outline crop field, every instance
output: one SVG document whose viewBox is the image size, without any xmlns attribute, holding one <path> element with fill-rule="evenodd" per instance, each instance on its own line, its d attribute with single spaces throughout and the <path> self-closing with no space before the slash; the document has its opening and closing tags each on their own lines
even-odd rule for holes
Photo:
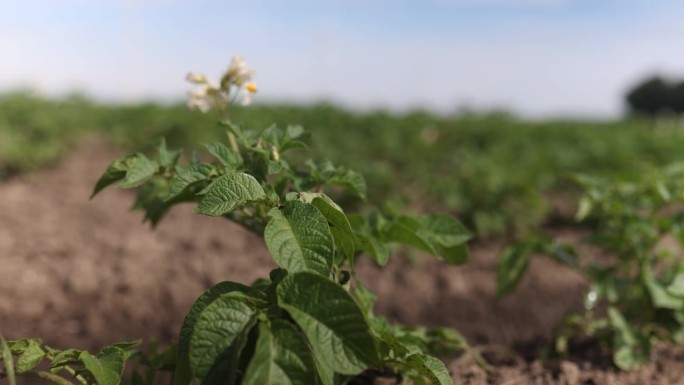
<svg viewBox="0 0 684 385">
<path fill-rule="evenodd" d="M 32 384 L 36 377 L 58 384 L 351 384 L 682 384 L 680 364 L 684 358 L 684 211 L 684 126 L 676 119 L 627 118 L 615 121 L 527 121 L 502 113 L 442 116 L 420 111 L 396 114 L 384 111 L 352 112 L 328 104 L 231 106 L 228 120 L 218 101 L 207 114 L 189 110 L 185 105 L 104 105 L 76 96 L 55 101 L 20 92 L 0 95 L 0 372 L 0 383 Z M 241 81 L 228 78 L 227 84 L 247 90 Z"/>
</svg>

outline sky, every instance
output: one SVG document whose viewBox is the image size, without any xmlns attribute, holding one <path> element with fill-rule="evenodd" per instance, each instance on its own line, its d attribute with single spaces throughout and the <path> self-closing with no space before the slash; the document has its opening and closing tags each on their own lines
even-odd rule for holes
<svg viewBox="0 0 684 385">
<path fill-rule="evenodd" d="M 183 78 L 191 70 L 217 79 L 235 54 L 240 54 L 255 71 L 259 102 L 308 103 L 323 100 L 358 109 L 388 108 L 394 110 L 424 108 L 448 114 L 466 108 L 481 110 L 503 109 L 530 118 L 565 117 L 615 118 L 624 112 L 623 95 L 628 88 L 652 73 L 684 80 L 684 1 L 672 0 L 263 0 L 241 1 L 193 0 L 3 0 L 0 15 L 0 92 L 23 88 L 53 97 L 77 91 L 102 101 L 131 103 L 151 100 L 165 102 L 182 100 L 191 87 Z"/>
</svg>

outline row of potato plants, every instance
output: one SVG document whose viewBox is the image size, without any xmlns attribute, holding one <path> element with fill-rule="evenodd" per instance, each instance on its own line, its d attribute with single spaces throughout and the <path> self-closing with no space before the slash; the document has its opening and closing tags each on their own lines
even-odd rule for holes
<svg viewBox="0 0 684 385">
<path fill-rule="evenodd" d="M 196 201 L 198 214 L 222 216 L 262 235 L 280 268 L 250 286 L 222 281 L 199 298 L 187 316 L 180 333 L 179 344 L 167 351 L 144 355 L 134 350 L 137 341 L 124 342 L 105 347 L 96 355 L 74 349 L 56 350 L 35 339 L 3 342 L 5 369 L 0 375 L 24 374 L 63 384 L 70 382 L 55 374 L 63 371 L 83 383 L 117 384 L 121 379 L 124 361 L 136 356 L 148 369 L 134 375 L 136 385 L 150 383 L 157 369 L 174 370 L 174 384 L 189 383 L 193 377 L 209 384 L 229 377 L 235 384 L 254 377 L 260 382 L 279 383 L 277 377 L 266 379 L 257 376 L 277 366 L 292 383 L 342 383 L 365 371 L 402 373 L 420 383 L 427 378 L 434 383 L 450 383 L 447 371 L 438 360 L 426 354 L 469 349 L 464 339 L 452 329 L 409 328 L 392 325 L 372 312 L 373 295 L 354 279 L 354 259 L 364 252 L 382 266 L 389 257 L 388 241 L 409 244 L 455 264 L 467 260 L 468 231 L 453 218 L 442 216 L 384 216 L 376 211 L 368 215 L 346 214 L 324 191 L 340 194 L 335 185 L 363 198 L 366 192 L 361 175 L 328 163 L 319 165 L 308 159 L 299 169 L 282 158 L 291 150 L 305 146 L 306 133 L 299 126 L 252 131 L 225 122 L 238 152 L 219 142 L 205 145 L 214 162 L 201 162 L 195 153 L 189 165 L 180 165 L 181 151 L 169 151 L 164 141 L 159 143 L 157 160 L 136 153 L 113 162 L 97 184 L 94 193 L 119 180 L 121 188 L 139 188 L 136 206 L 154 226 L 173 205 Z M 578 175 L 577 180 L 585 189 L 576 219 L 589 223 L 592 231 L 585 241 L 599 247 L 603 258 L 586 258 L 573 246 L 542 235 L 533 235 L 506 248 L 500 257 L 497 274 L 500 296 L 513 291 L 534 256 L 545 255 L 583 274 L 590 283 L 583 312 L 570 314 L 558 328 L 552 350 L 559 355 L 570 352 L 576 340 L 589 337 L 610 350 L 615 364 L 623 370 L 636 369 L 648 360 L 654 342 L 684 343 L 684 261 L 681 250 L 684 243 L 684 164 L 675 164 L 626 183 Z M 298 372 L 278 355 L 295 354 L 303 372 Z M 50 362 L 50 372 L 32 370 L 44 359 Z M 236 363 L 226 368 L 220 359 Z"/>
<path fill-rule="evenodd" d="M 364 173 L 369 184 L 369 201 L 384 204 L 391 201 L 399 206 L 424 207 L 434 211 L 438 208 L 455 214 L 480 237 L 522 234 L 528 229 L 550 220 L 567 220 L 543 197 L 560 193 L 574 199 L 581 192 L 566 182 L 568 173 L 586 172 L 612 177 L 630 173 L 648 164 L 662 165 L 682 158 L 680 149 L 684 143 L 684 130 L 675 125 L 652 127 L 651 121 L 628 119 L 605 122 L 549 120 L 536 122 L 526 121 L 502 113 L 480 114 L 462 112 L 446 116 L 418 110 L 400 114 L 378 110 L 360 113 L 347 111 L 331 105 L 317 104 L 305 106 L 261 104 L 244 108 L 237 106 L 231 107 L 231 118 L 250 127 L 265 127 L 274 122 L 298 122 L 314 133 L 312 150 L 319 155 Z M 47 164 L 65 153 L 74 139 L 85 132 L 99 132 L 124 147 L 150 151 L 158 137 L 165 137 L 173 147 L 219 140 L 222 134 L 213 124 L 220 113 L 211 111 L 202 115 L 190 113 L 181 104 L 97 105 L 77 97 L 60 100 L 47 100 L 25 94 L 0 94 L 0 174 L 19 172 Z M 441 183 L 432 183 L 433 178 L 439 178 Z M 340 132 L 344 132 L 344 140 L 339 140 Z"/>
<path fill-rule="evenodd" d="M 144 211 L 144 218 L 155 226 L 174 205 L 195 203 L 195 214 L 226 218 L 263 237 L 278 269 L 250 284 L 226 281 L 215 284 L 198 298 L 188 312 L 179 331 L 178 343 L 169 350 L 146 355 L 136 350 L 138 340 L 109 345 L 96 354 L 74 349 L 57 350 L 36 339 L 2 341 L 4 369 L 0 374 L 14 382 L 17 375 L 38 377 L 62 385 L 77 381 L 83 384 L 118 385 L 123 379 L 125 361 L 135 359 L 145 370 L 136 371 L 131 381 L 137 385 L 153 383 L 159 370 L 171 372 L 173 385 L 202 384 L 313 384 L 334 385 L 388 373 L 420 384 L 451 385 L 451 377 L 445 365 L 435 355 L 468 349 L 466 342 L 455 330 L 396 326 L 373 312 L 374 295 L 355 278 L 354 261 L 364 253 L 381 266 L 388 262 L 391 242 L 412 246 L 449 263 L 463 263 L 469 258 L 466 243 L 473 235 L 455 218 L 445 215 L 390 215 L 373 208 L 364 213 L 347 214 L 331 197 L 353 195 L 363 200 L 366 195 L 366 182 L 360 174 L 326 161 L 316 161 L 303 155 L 308 135 L 300 126 L 249 129 L 225 119 L 220 125 L 227 133 L 227 141 L 205 144 L 206 156 L 195 153 L 184 163 L 181 150 L 170 150 L 163 139 L 158 144 L 156 158 L 136 152 L 113 161 L 95 185 L 93 196 L 116 182 L 120 188 L 137 190 L 134 208 Z M 242 61 L 235 59 L 216 87 L 199 75 L 188 75 L 188 79 L 202 87 L 191 99 L 193 106 L 205 110 L 216 107 L 225 113 L 237 96 L 256 91 Z M 50 369 L 40 370 L 43 361 Z"/>
<path fill-rule="evenodd" d="M 226 119 L 221 122 L 227 141 L 206 144 L 204 156 L 195 152 L 186 160 L 180 150 L 169 150 L 164 139 L 158 143 L 155 158 L 137 152 L 114 161 L 96 184 L 93 195 L 116 182 L 121 188 L 138 190 L 134 208 L 143 211 L 145 219 L 155 227 L 174 205 L 189 203 L 196 204 L 195 213 L 226 218 L 262 236 L 278 268 L 254 283 L 219 282 L 199 297 L 185 317 L 176 345 L 161 351 L 155 345 L 145 355 L 136 349 L 140 341 L 127 341 L 107 346 L 97 354 L 75 349 L 58 350 L 37 339 L 0 340 L 4 365 L 0 375 L 14 383 L 17 375 L 36 377 L 62 385 L 73 383 L 115 385 L 123 380 L 125 363 L 133 359 L 138 367 L 128 381 L 136 385 L 151 384 L 158 380 L 158 370 L 172 373 L 172 384 L 344 384 L 370 376 L 389 374 L 421 384 L 451 384 L 451 376 L 437 356 L 465 349 L 479 359 L 456 330 L 395 326 L 373 312 L 374 296 L 357 280 L 354 270 L 355 260 L 365 254 L 381 266 L 388 262 L 391 242 L 412 246 L 449 263 L 464 263 L 469 257 L 465 244 L 473 235 L 458 221 L 449 215 L 403 215 L 370 207 L 361 213 L 347 213 L 337 202 L 366 199 L 366 182 L 359 173 L 305 156 L 310 136 L 299 126 L 251 129 Z M 684 194 L 684 166 L 673 166 L 634 183 L 616 183 L 589 177 L 577 177 L 586 192 L 579 205 L 578 219 L 590 220 L 594 231 L 590 240 L 601 247 L 609 257 L 601 262 L 584 260 L 574 247 L 540 235 L 532 235 L 506 248 L 500 258 L 497 274 L 500 296 L 514 289 L 534 255 L 545 254 L 585 275 L 590 282 L 584 313 L 569 315 L 557 331 L 553 348 L 556 353 L 567 353 L 578 336 L 596 339 L 612 351 L 614 363 L 622 369 L 633 369 L 647 361 L 653 343 L 659 341 L 684 342 L 684 262 L 676 250 L 661 247 L 668 236 L 684 244 L 684 214 L 680 210 Z M 191 97 L 192 106 L 202 110 L 217 109 L 225 115 L 238 95 L 250 97 L 256 90 L 242 61 L 236 58 L 216 86 L 202 75 L 189 75 L 188 79 L 201 87 Z M 50 368 L 41 371 L 41 362 Z"/>
<path fill-rule="evenodd" d="M 663 165 L 682 158 L 679 150 L 684 142 L 684 131 L 675 127 L 663 127 L 654 132 L 646 121 L 585 122 L 567 121 L 526 122 L 506 115 L 440 116 L 419 111 L 398 115 L 377 111 L 361 114 L 350 113 L 328 105 L 317 105 L 304 107 L 263 105 L 233 110 L 232 116 L 238 116 L 236 120 L 257 127 L 265 126 L 275 121 L 299 122 L 313 133 L 313 150 L 327 158 L 363 172 L 369 182 L 369 201 L 384 205 L 390 202 L 398 207 L 417 207 L 454 213 L 481 238 L 514 234 L 519 235 L 549 220 L 568 221 L 564 211 L 558 212 L 556 206 L 544 198 L 549 195 L 566 197 L 573 201 L 582 191 L 568 181 L 567 174 L 583 172 L 609 177 L 619 177 L 650 164 Z M 188 143 L 191 137 L 200 136 L 204 142 L 209 135 L 200 125 L 191 130 L 183 130 L 181 111 L 163 110 L 165 122 L 160 122 L 160 108 L 144 107 L 129 113 L 138 118 L 140 127 L 156 126 L 156 132 L 165 134 L 170 143 Z M 159 135 L 141 130 L 140 136 L 147 135 L 149 144 Z M 338 138 L 343 131 L 344 141 Z M 437 177 L 441 183 L 432 183 Z"/>
<path fill-rule="evenodd" d="M 684 163 L 675 163 L 663 168 L 640 174 L 626 181 L 615 180 L 579 175 L 575 178 L 585 191 L 578 204 L 577 219 L 592 229 L 581 245 L 565 243 L 546 235 L 534 234 L 507 247 L 500 256 L 497 268 L 498 291 L 500 296 L 505 295 L 516 287 L 534 256 L 546 256 L 583 275 L 589 284 L 586 292 L 583 311 L 570 313 L 557 328 L 550 354 L 568 354 L 592 341 L 611 354 L 614 365 L 625 370 L 636 369 L 649 360 L 653 345 L 661 343 L 684 344 Z"/>
</svg>

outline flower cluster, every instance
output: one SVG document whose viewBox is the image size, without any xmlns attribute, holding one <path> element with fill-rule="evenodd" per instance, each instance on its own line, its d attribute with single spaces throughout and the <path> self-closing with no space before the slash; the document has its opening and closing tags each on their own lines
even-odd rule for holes
<svg viewBox="0 0 684 385">
<path fill-rule="evenodd" d="M 252 81 L 253 77 L 253 71 L 248 68 L 245 61 L 239 56 L 234 56 L 231 61 L 230 65 L 221 78 L 218 85 L 213 84 L 205 75 L 193 73 L 186 74 L 186 80 L 200 87 L 189 92 L 188 108 L 195 109 L 206 112 L 213 108 L 218 110 L 225 111 L 229 105 L 234 103 L 237 98 L 241 96 L 241 105 L 248 105 L 251 103 L 253 94 L 257 92 L 257 88 Z"/>
</svg>

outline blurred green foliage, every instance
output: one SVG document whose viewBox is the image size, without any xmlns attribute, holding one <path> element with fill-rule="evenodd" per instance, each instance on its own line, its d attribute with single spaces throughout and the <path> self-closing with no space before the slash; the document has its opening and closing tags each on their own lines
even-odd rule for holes
<svg viewBox="0 0 684 385">
<path fill-rule="evenodd" d="M 681 159 L 684 142 L 684 128 L 673 125 L 654 128 L 651 120 L 629 120 L 605 122 L 551 121 L 528 122 L 503 114 L 464 114 L 457 116 L 438 116 L 422 111 L 394 114 L 383 111 L 354 113 L 326 104 L 308 106 L 266 105 L 231 110 L 231 120 L 252 127 L 266 128 L 275 122 L 300 124 L 313 134 L 313 148 L 334 162 L 343 163 L 367 175 L 370 201 L 391 207 L 404 206 L 416 211 L 456 213 L 481 237 L 500 234 L 521 234 L 531 227 L 552 219 L 560 219 L 550 201 L 573 202 L 579 191 L 568 176 L 578 172 L 604 176 L 621 176 Z M 52 162 L 69 148 L 77 137 L 91 132 L 103 134 L 127 150 L 150 150 L 160 136 L 165 136 L 170 147 L 179 147 L 222 139 L 225 132 L 215 124 L 219 116 L 188 111 L 183 105 L 164 106 L 149 104 L 127 106 L 97 105 L 77 96 L 54 102 L 14 92 L 0 97 L 0 175 L 31 169 Z"/>
<path fill-rule="evenodd" d="M 74 96 L 58 101 L 50 101 L 33 97 L 26 93 L 13 93 L 0 96 L 0 179 L 12 173 L 29 170 L 52 163 L 62 155 L 77 136 L 97 125 L 97 115 L 92 113 L 97 108 L 84 99 Z"/>
</svg>

